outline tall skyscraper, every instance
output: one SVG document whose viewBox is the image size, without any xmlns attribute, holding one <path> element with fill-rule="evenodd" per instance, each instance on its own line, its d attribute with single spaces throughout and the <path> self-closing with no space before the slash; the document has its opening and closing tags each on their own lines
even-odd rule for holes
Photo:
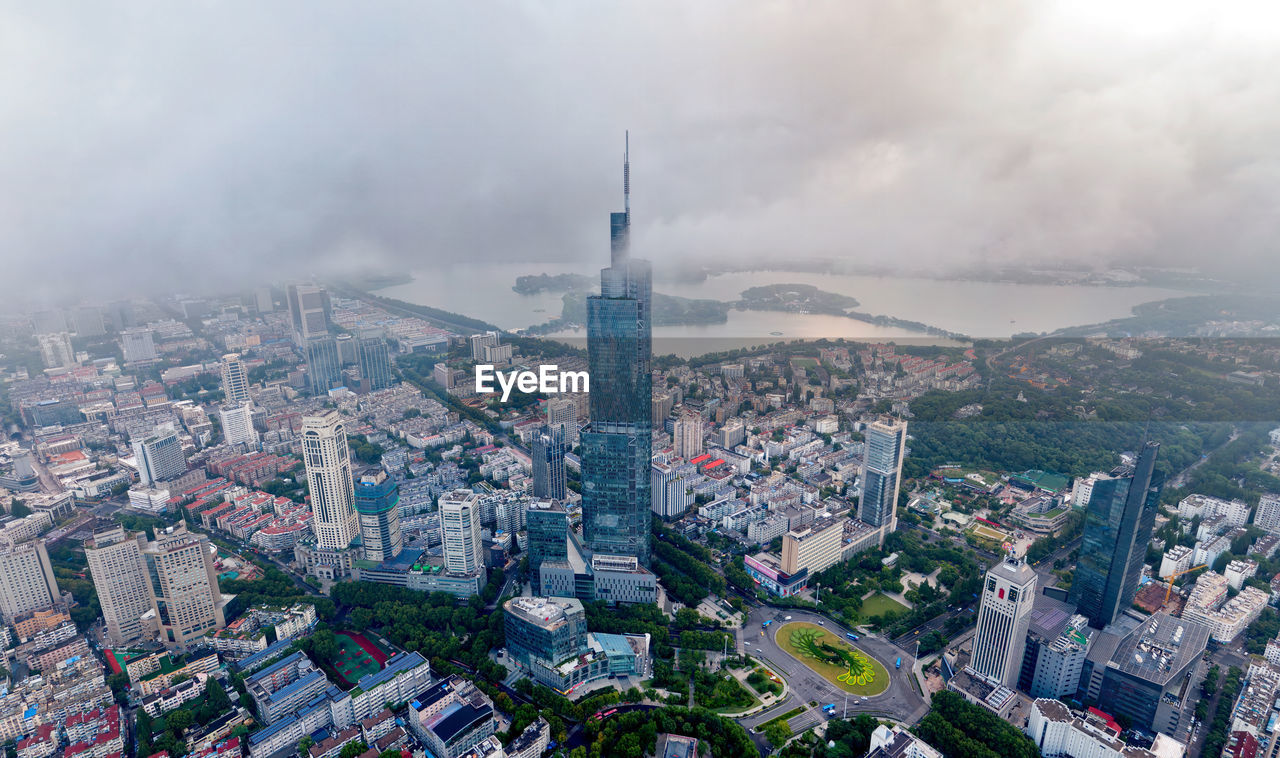
<svg viewBox="0 0 1280 758">
<path fill-rule="evenodd" d="M 126 363 L 142 362 L 156 360 L 158 356 L 154 342 L 154 336 L 152 330 L 141 328 L 132 328 L 124 331 L 120 334 L 123 357 Z"/>
<path fill-rule="evenodd" d="M 95 533 L 84 545 L 89 570 L 96 589 L 107 630 L 107 638 L 113 646 L 123 646 L 142 640 L 144 635 L 141 617 L 152 608 L 145 568 L 140 554 L 146 536 L 140 533 L 131 535 L 118 525 Z"/>
<path fill-rule="evenodd" d="M 533 483 L 533 496 L 542 499 L 564 499 L 567 494 L 567 486 L 565 468 L 566 445 L 562 426 L 545 426 L 534 435 L 531 446 Z"/>
<path fill-rule="evenodd" d="M 63 368 L 77 365 L 74 351 L 69 333 L 64 332 L 58 332 L 47 334 L 40 334 L 36 336 L 42 360 L 46 368 Z"/>
<path fill-rule="evenodd" d="M 552 428 L 559 427 L 563 430 L 565 443 L 570 448 L 579 441 L 579 429 L 577 419 L 578 405 L 573 399 L 562 397 L 552 397 L 547 402 L 546 407 L 547 425 Z"/>
<path fill-rule="evenodd" d="M 1093 485 L 1088 504 L 1080 554 L 1070 592 L 1070 598 L 1094 628 L 1102 628 L 1111 623 L 1133 603 L 1141 576 L 1142 567 L 1151 538 L 1164 478 L 1154 470 L 1160 443 L 1149 442 L 1145 444 L 1132 471 L 1120 476 L 1100 478 Z"/>
<path fill-rule="evenodd" d="M 187 471 L 186 459 L 176 431 L 171 428 L 157 427 L 152 434 L 141 440 L 132 443 L 140 484 L 147 485 L 179 476 Z"/>
<path fill-rule="evenodd" d="M 224 402 L 230 405 L 250 402 L 249 385 L 247 371 L 239 353 L 231 353 L 223 356 L 221 362 L 222 384 L 224 395 Z"/>
<path fill-rule="evenodd" d="M 673 436 L 674 450 L 676 456 L 689 460 L 701 454 L 703 447 L 704 421 L 701 414 L 685 412 L 681 414 L 674 424 Z"/>
<path fill-rule="evenodd" d="M 226 603 L 219 589 L 209 541 L 207 535 L 189 532 L 183 523 L 156 534 L 156 540 L 145 543 L 140 552 L 147 572 L 148 586 L 157 616 L 161 642 L 170 648 L 185 649 L 190 641 L 198 639 L 210 630 L 225 627 L 224 607 Z"/>
<path fill-rule="evenodd" d="M 61 602 L 61 596 L 43 540 L 36 539 L 16 545 L 0 544 L 0 615 L 6 623 L 12 624 L 17 616 Z"/>
<path fill-rule="evenodd" d="M 67 330 L 67 323 L 64 313 L 60 310 L 45 310 L 34 313 L 31 317 L 32 332 L 39 334 L 63 332 Z"/>
<path fill-rule="evenodd" d="M 362 474 L 355 487 L 355 507 L 358 517 L 363 554 L 366 560 L 380 562 L 395 558 L 402 551 L 402 536 L 399 515 L 399 485 L 381 469 L 371 469 Z"/>
<path fill-rule="evenodd" d="M 366 337 L 359 340 L 358 347 L 358 355 L 360 370 L 360 374 L 366 389 L 370 391 L 384 389 L 390 386 L 392 378 L 391 366 L 388 345 L 384 339 L 377 337 Z"/>
<path fill-rule="evenodd" d="M 629 257 L 629 151 L 624 156 L 624 212 L 611 214 L 611 265 L 601 271 L 601 294 L 587 299 L 588 363 L 592 379 L 589 429 L 581 434 L 584 538 L 591 552 L 636 557 L 646 568 L 650 562 L 651 454 L 651 269 L 648 262 Z"/>
<path fill-rule="evenodd" d="M 320 415 L 304 417 L 301 431 L 303 455 L 307 475 L 313 514 L 312 525 L 320 549 L 337 550 L 347 549 L 359 531 L 354 504 L 354 487 L 345 425 L 340 414 L 331 410 Z"/>
<path fill-rule="evenodd" d="M 445 569 L 451 573 L 466 574 L 483 568 L 483 559 L 481 551 L 481 538 L 479 496 L 471 490 L 459 489 L 441 495 L 439 513 L 442 528 Z"/>
<path fill-rule="evenodd" d="M 541 586 L 540 569 L 543 563 L 549 561 L 568 561 L 568 541 L 569 519 L 565 507 L 558 501 L 531 502 L 526 513 L 526 532 L 528 540 L 528 568 L 531 585 L 535 595 L 547 594 Z"/>
<path fill-rule="evenodd" d="M 73 316 L 74 321 L 73 328 L 80 337 L 90 337 L 101 336 L 106 333 L 104 326 L 103 312 L 100 307 L 89 305 L 77 307 Z"/>
<path fill-rule="evenodd" d="M 872 526 L 882 528 L 881 543 L 886 534 L 896 531 L 896 510 L 899 494 L 902 464 L 905 451 L 907 425 L 905 421 L 890 418 L 870 423 L 865 430 L 865 450 L 861 473 L 862 491 L 858 511 L 859 519 Z"/>
<path fill-rule="evenodd" d="M 228 444 L 243 444 L 256 449 L 259 442 L 259 435 L 253 424 L 253 407 L 249 402 L 232 405 L 224 405 L 219 410 L 219 415 L 224 441 Z"/>
<path fill-rule="evenodd" d="M 988 570 L 981 599 L 970 667 L 976 674 L 991 683 L 1012 688 L 1016 687 L 1022 664 L 1026 639 L 1034 603 L 1037 581 L 1036 573 L 1020 559 L 1010 557 Z"/>
<path fill-rule="evenodd" d="M 305 346 L 311 339 L 328 335 L 331 309 L 329 295 L 323 287 L 307 284 L 291 284 L 285 289 L 296 345 Z"/>
<path fill-rule="evenodd" d="M 309 388 L 312 394 L 318 396 L 326 394 L 329 390 L 341 384 L 342 378 L 342 364 L 339 354 L 337 340 L 332 336 L 319 336 L 306 340 L 305 344 Z"/>
</svg>

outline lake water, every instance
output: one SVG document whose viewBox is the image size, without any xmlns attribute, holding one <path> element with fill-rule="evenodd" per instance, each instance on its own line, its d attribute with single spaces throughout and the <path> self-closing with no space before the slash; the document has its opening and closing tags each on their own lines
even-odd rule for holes
<svg viewBox="0 0 1280 758">
<path fill-rule="evenodd" d="M 672 295 L 730 301 L 750 287 L 782 283 L 802 283 L 859 299 L 858 311 L 910 320 L 977 337 L 1004 338 L 1019 332 L 1042 332 L 1129 316 L 1134 305 L 1189 294 L 1179 291 L 1150 287 L 1063 286 L 770 271 L 725 273 L 697 281 L 665 281 L 656 271 L 654 290 Z M 482 319 L 508 330 L 522 329 L 560 316 L 562 292 L 523 296 L 511 290 L 517 276 L 544 273 L 579 273 L 594 277 L 598 271 L 567 264 L 512 264 L 454 265 L 442 273 L 414 273 L 414 281 L 379 290 L 377 294 Z M 731 310 L 726 324 L 654 328 L 655 354 L 671 352 L 684 356 L 791 339 L 827 337 L 866 340 L 891 340 L 936 344 L 947 341 L 896 327 L 885 327 L 831 315 Z M 585 332 L 556 334 L 573 342 L 575 337 L 585 340 Z"/>
</svg>

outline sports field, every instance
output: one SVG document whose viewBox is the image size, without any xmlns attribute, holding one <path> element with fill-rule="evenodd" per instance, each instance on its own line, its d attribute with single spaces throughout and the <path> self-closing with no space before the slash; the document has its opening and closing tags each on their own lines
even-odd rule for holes
<svg viewBox="0 0 1280 758">
<path fill-rule="evenodd" d="M 339 647 L 338 660 L 333 662 L 334 669 L 339 677 L 345 680 L 345 688 L 350 689 L 363 677 L 380 671 L 387 660 L 385 653 L 361 634 L 354 632 L 336 632 L 335 637 Z"/>
<path fill-rule="evenodd" d="M 820 626 L 804 622 L 791 622 L 781 626 L 775 633 L 775 640 L 781 648 L 840 689 L 855 695 L 868 696 L 878 695 L 888 688 L 889 674 L 885 666 L 847 641 L 838 638 L 836 634 Z"/>
</svg>

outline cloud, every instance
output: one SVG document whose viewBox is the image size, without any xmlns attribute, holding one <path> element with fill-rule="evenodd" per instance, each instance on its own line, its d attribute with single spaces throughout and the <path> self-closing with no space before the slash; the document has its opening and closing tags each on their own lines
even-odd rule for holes
<svg viewBox="0 0 1280 758">
<path fill-rule="evenodd" d="M 657 262 L 821 258 L 910 269 L 958 269 L 985 262 L 1099 266 L 1134 263 L 1273 273 L 1280 171 L 1273 144 L 1280 118 L 1280 24 L 1266 3 L 1046 2 L 707 2 L 485 4 L 286 2 L 19 4 L 0 5 L 0 38 L 8 73 L 0 85 L 0 258 L 6 273 L 0 290 L 30 298 L 83 298 L 129 290 L 235 288 L 277 278 L 379 267 L 445 273 L 452 260 L 604 261 L 608 213 L 620 205 L 621 132 L 632 129 L 635 246 Z"/>
</svg>

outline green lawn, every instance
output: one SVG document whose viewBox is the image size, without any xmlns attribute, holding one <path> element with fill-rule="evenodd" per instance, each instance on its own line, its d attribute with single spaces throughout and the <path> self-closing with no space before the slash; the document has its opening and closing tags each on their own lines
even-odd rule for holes
<svg viewBox="0 0 1280 758">
<path fill-rule="evenodd" d="M 909 612 L 908 608 L 901 603 L 882 593 L 877 593 L 863 600 L 863 604 L 858 616 L 863 619 L 878 615 L 883 617 L 887 612 L 892 612 L 900 616 Z"/>
<path fill-rule="evenodd" d="M 855 695 L 866 696 L 878 695 L 887 689 L 889 682 L 889 673 L 885 666 L 847 641 L 839 638 L 835 633 L 817 625 L 804 622 L 792 622 L 782 625 L 775 633 L 775 639 L 780 647 L 840 689 Z M 855 669 L 817 658 L 814 654 L 820 644 L 856 654 L 859 665 Z"/>
</svg>

